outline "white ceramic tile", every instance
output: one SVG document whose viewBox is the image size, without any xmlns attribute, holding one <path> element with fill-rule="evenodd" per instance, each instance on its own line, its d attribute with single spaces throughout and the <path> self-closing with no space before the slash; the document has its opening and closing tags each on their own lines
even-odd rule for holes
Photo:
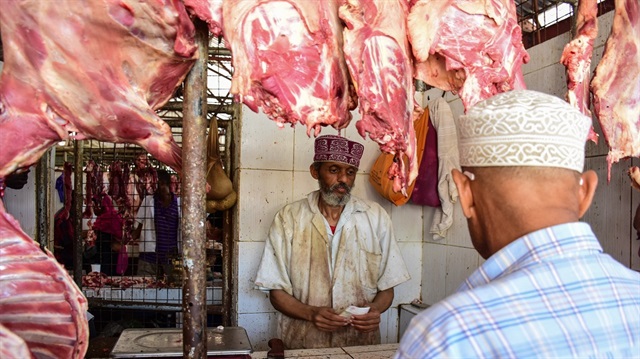
<svg viewBox="0 0 640 359">
<path fill-rule="evenodd" d="M 295 129 L 295 141 L 293 157 L 294 159 L 294 165 L 293 170 L 300 171 L 308 170 L 309 166 L 313 162 L 315 138 L 312 133 L 310 138 L 306 135 L 306 127 L 302 126 L 297 126 Z M 333 135 L 337 133 L 332 127 L 324 127 L 319 135 Z"/>
<path fill-rule="evenodd" d="M 357 175 L 355 182 L 355 186 L 353 189 L 352 194 L 360 198 L 361 198 L 376 202 L 382 206 L 390 215 L 391 211 L 393 204 L 384 198 L 370 185 L 369 180 L 369 175 L 361 173 Z"/>
<path fill-rule="evenodd" d="M 255 113 L 243 105 L 240 135 L 240 143 L 241 147 L 238 167 L 242 168 L 261 169 L 273 169 L 278 170 L 291 169 L 293 164 L 294 133 L 293 129 L 288 126 L 280 129 L 275 122 L 271 120 L 265 115 L 261 113 Z"/>
<path fill-rule="evenodd" d="M 254 280 L 263 254 L 264 246 L 264 242 L 239 242 L 238 247 L 239 258 L 238 265 L 238 296 L 237 311 L 242 314 L 268 312 L 275 311 L 269 300 L 268 294 L 255 288 Z"/>
<path fill-rule="evenodd" d="M 394 232 L 396 239 L 400 242 L 410 241 L 418 243 L 422 241 L 422 233 L 423 229 L 422 222 L 422 207 L 408 203 L 402 206 L 391 206 L 391 210 L 390 215 L 392 219 L 394 228 Z"/>
<path fill-rule="evenodd" d="M 239 241 L 264 241 L 276 212 L 283 206 L 291 200 L 292 182 L 292 172 L 288 171 L 246 170 L 240 170 L 239 176 L 241 185 L 241 191 L 239 196 L 238 211 L 238 217 Z"/>
<path fill-rule="evenodd" d="M 522 70 L 525 78 L 540 69 L 559 63 L 564 47 L 570 40 L 570 34 L 563 34 L 547 41 L 542 44 L 537 45 L 526 50 L 530 56 L 529 62 L 522 66 Z M 530 85 L 528 81 L 526 85 Z"/>
<path fill-rule="evenodd" d="M 603 47 L 611 31 L 614 15 L 614 11 L 610 11 L 603 15 L 598 18 L 598 33 L 594 42 L 594 48 Z"/>
<path fill-rule="evenodd" d="M 448 240 L 447 243 L 448 244 L 462 247 L 473 248 L 473 247 L 468 229 L 467 220 L 463 213 L 462 208 L 459 201 L 454 205 L 453 217 L 453 221 L 451 226 L 447 233 Z"/>
<path fill-rule="evenodd" d="M 452 294 L 462 283 L 478 266 L 478 253 L 473 249 L 464 248 L 460 247 L 448 246 L 446 256 L 447 263 L 446 266 L 446 277 L 445 281 L 446 289 L 445 296 Z"/>
<path fill-rule="evenodd" d="M 381 344 L 393 343 L 397 343 L 398 339 L 397 340 L 398 334 L 399 312 L 397 307 L 390 307 L 386 312 L 382 314 L 381 319 L 380 331 L 381 333 Z"/>
<path fill-rule="evenodd" d="M 312 177 L 308 169 L 305 171 L 298 171 L 294 172 L 293 176 L 293 181 L 294 185 L 292 199 L 294 201 L 305 198 L 309 193 L 318 189 L 319 187 L 317 180 Z"/>
<path fill-rule="evenodd" d="M 439 244 L 431 243 L 423 243 L 422 257 L 423 255 L 421 298 L 422 302 L 428 304 L 434 304 L 445 297 L 446 287 L 445 282 L 447 271 L 447 246 Z"/>
<path fill-rule="evenodd" d="M 422 242 L 400 242 L 399 247 L 401 252 L 406 266 L 411 278 L 407 281 L 395 287 L 393 305 L 395 306 L 406 303 L 409 303 L 415 299 L 419 299 L 420 297 L 423 264 L 422 257 Z"/>
<path fill-rule="evenodd" d="M 525 80 L 528 89 L 538 91 L 563 98 L 566 92 L 566 86 L 565 67 L 557 61 L 553 64 L 540 69 L 529 74 L 524 75 Z"/>
<path fill-rule="evenodd" d="M 247 314 L 238 314 L 238 325 L 246 330 L 251 344 L 254 351 L 260 351 L 269 350 L 268 343 L 269 340 L 277 337 L 277 321 L 275 312 L 273 313 Z"/>
</svg>

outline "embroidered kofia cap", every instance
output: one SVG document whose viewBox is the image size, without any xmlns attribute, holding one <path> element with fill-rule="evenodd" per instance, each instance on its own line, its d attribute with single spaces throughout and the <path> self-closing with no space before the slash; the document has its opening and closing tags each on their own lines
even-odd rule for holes
<svg viewBox="0 0 640 359">
<path fill-rule="evenodd" d="M 584 164 L 586 139 L 592 123 L 591 119 L 580 112 L 565 101 L 557 97 L 531 90 L 515 90 L 498 94 L 477 104 L 459 119 L 459 137 L 460 165 L 468 167 L 519 166 L 560 167 L 582 172 Z"/>
<path fill-rule="evenodd" d="M 314 148 L 314 162 L 341 162 L 355 167 L 359 167 L 359 163 L 364 150 L 364 146 L 358 142 L 352 141 L 343 137 L 334 135 L 324 135 L 316 138 Z"/>
</svg>

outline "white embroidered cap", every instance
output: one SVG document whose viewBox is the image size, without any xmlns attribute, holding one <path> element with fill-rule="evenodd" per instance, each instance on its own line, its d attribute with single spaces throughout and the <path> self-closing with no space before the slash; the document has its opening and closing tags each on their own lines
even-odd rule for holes
<svg viewBox="0 0 640 359">
<path fill-rule="evenodd" d="M 459 130 L 460 165 L 464 167 L 519 166 L 559 167 L 583 172 L 585 155 L 584 150 L 588 134 L 592 123 L 591 119 L 560 98 L 531 90 L 515 90 L 498 94 L 477 104 L 460 117 Z"/>
</svg>

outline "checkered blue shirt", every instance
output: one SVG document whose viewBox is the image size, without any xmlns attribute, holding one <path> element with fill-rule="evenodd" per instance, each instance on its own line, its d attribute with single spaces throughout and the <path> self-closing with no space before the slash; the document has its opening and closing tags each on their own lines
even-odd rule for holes
<svg viewBox="0 0 640 359">
<path fill-rule="evenodd" d="M 429 308 L 414 318 L 402 338 L 395 358 L 515 358 L 536 357 L 553 358 L 564 357 L 585 358 L 594 357 L 627 358 L 640 358 L 640 274 L 625 267 L 603 252 L 589 225 L 585 223 L 569 223 L 537 231 L 514 241 L 491 257 L 466 280 L 456 293 Z"/>
</svg>

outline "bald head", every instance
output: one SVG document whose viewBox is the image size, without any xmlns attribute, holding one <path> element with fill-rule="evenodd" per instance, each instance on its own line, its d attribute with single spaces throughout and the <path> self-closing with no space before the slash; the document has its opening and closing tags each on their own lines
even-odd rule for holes
<svg viewBox="0 0 640 359">
<path fill-rule="evenodd" d="M 510 166 L 512 167 L 463 167 L 466 175 L 454 169 L 453 177 L 459 191 L 463 211 L 468 220 L 469 229 L 474 246 L 483 257 L 487 258 L 512 241 L 524 235 L 537 230 L 558 224 L 578 221 L 590 205 L 597 182 L 597 176 L 591 171 L 583 174 L 565 168 L 547 167 Z"/>
</svg>

